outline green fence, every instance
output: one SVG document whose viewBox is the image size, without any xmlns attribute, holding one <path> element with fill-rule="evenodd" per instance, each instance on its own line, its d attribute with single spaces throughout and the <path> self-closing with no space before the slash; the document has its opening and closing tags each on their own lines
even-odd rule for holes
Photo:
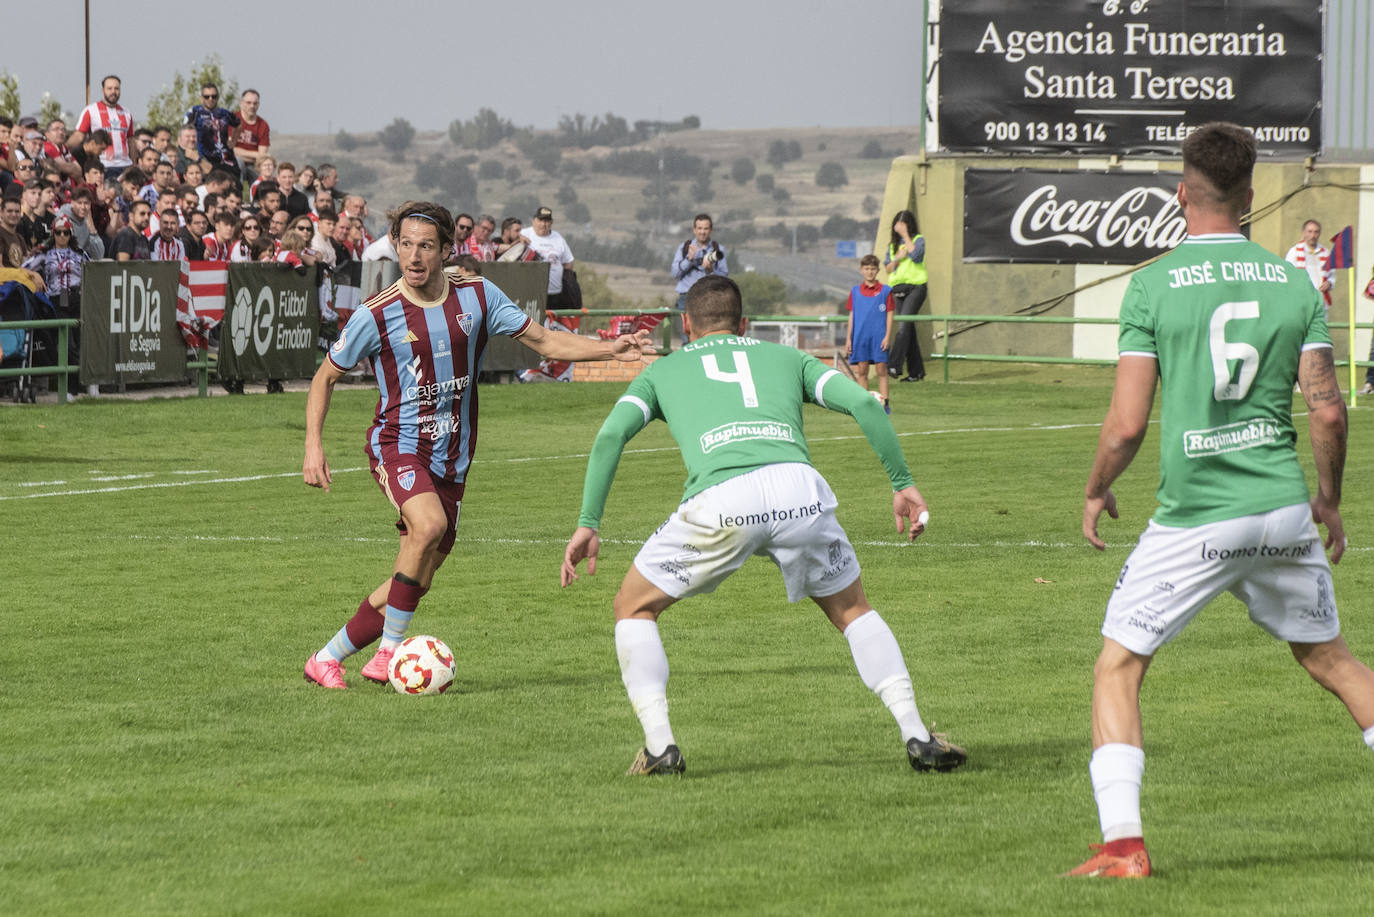
<svg viewBox="0 0 1374 917">
<path fill-rule="evenodd" d="M 56 364 L 48 366 L 0 368 L 0 378 L 12 378 L 28 376 L 56 376 L 58 403 L 66 403 L 70 400 L 67 389 L 70 375 L 79 372 L 79 367 L 67 363 L 69 331 L 79 326 L 79 319 L 45 319 L 37 320 L 0 322 L 0 330 L 17 329 L 40 330 L 57 329 Z M 188 361 L 187 369 L 196 371 L 199 397 L 208 397 L 208 379 L 210 364 L 205 350 L 197 349 L 196 359 Z"/>
<path fill-rule="evenodd" d="M 1041 356 L 1013 354 L 963 354 L 950 352 L 951 323 L 993 324 L 998 323 L 1029 324 L 1083 324 L 1118 325 L 1116 318 L 1032 315 L 919 314 L 894 316 L 894 322 L 917 322 L 938 323 L 942 325 L 941 352 L 932 352 L 927 359 L 942 360 L 944 381 L 949 382 L 949 366 L 952 361 L 969 362 L 1004 362 L 1030 364 L 1069 364 L 1091 366 L 1113 366 L 1116 359 Z M 678 313 L 676 309 L 630 310 L 550 310 L 551 315 L 579 315 L 591 317 L 673 315 Z M 749 317 L 750 321 L 789 322 L 812 324 L 845 324 L 849 318 L 844 315 L 758 315 Z M 1374 329 L 1374 322 L 1328 322 L 1329 329 Z M 1349 359 L 1335 361 L 1337 368 L 1368 367 L 1374 364 L 1367 360 L 1356 360 L 1352 352 Z M 671 322 L 665 321 L 660 355 L 671 351 Z M 1352 404 L 1355 396 L 1352 374 L 1351 389 Z"/>
</svg>

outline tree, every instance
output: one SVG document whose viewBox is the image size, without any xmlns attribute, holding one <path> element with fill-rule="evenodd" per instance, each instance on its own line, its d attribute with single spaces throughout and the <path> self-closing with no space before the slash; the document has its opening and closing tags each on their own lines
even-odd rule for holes
<svg viewBox="0 0 1374 917">
<path fill-rule="evenodd" d="M 755 186 L 760 193 L 772 195 L 775 185 L 775 176 L 771 173 L 764 173 L 757 175 L 755 181 Z"/>
<path fill-rule="evenodd" d="M 486 180 L 499 180 L 507 176 L 506 169 L 504 164 L 499 160 L 485 160 L 480 162 L 477 173 L 479 179 Z"/>
<path fill-rule="evenodd" d="M 460 147 L 482 150 L 491 148 L 514 133 L 516 127 L 508 120 L 502 119 L 493 109 L 483 107 L 479 110 L 474 118 L 468 121 L 456 120 L 450 123 L 448 132 L 451 142 Z"/>
<path fill-rule="evenodd" d="M 865 196 L 861 204 L 861 208 L 865 215 L 870 216 L 877 216 L 880 211 L 880 201 L 870 194 Z"/>
<path fill-rule="evenodd" d="M 174 76 L 170 86 L 165 84 L 162 90 L 151 97 L 144 124 L 151 126 L 162 125 L 174 128 L 184 122 L 186 112 L 201 104 L 200 88 L 206 83 L 213 83 L 219 88 L 218 106 L 232 111 L 236 110 L 239 91 L 237 80 L 224 76 L 222 60 L 217 53 L 210 53 L 201 64 L 192 63 L 190 74 L 184 77 L 179 71 Z"/>
<path fill-rule="evenodd" d="M 359 142 L 356 136 L 341 128 L 335 136 L 335 144 L 337 148 L 345 152 L 352 151 L 358 147 Z"/>
<path fill-rule="evenodd" d="M 61 119 L 71 127 L 74 119 L 70 111 L 65 110 L 59 101 L 49 93 L 45 92 L 42 97 L 38 117 L 40 129 L 45 131 L 47 126 L 54 120 Z"/>
<path fill-rule="evenodd" d="M 415 130 L 408 120 L 398 117 L 379 132 L 378 139 L 382 146 L 390 152 L 398 156 L 404 152 L 411 144 L 415 135 Z"/>
<path fill-rule="evenodd" d="M 766 314 L 784 303 L 787 291 L 784 281 L 779 276 L 758 272 L 732 272 L 732 278 L 739 286 L 745 314 L 750 315 Z"/>
<path fill-rule="evenodd" d="M 775 140 L 770 143 L 767 155 L 767 160 L 774 168 L 781 169 L 790 159 L 788 149 L 785 141 L 779 140 Z"/>
<path fill-rule="evenodd" d="M 756 170 L 753 160 L 748 157 L 739 157 L 733 161 L 730 174 L 732 179 L 738 185 L 743 186 L 754 178 Z"/>
<path fill-rule="evenodd" d="M 848 184 L 848 177 L 841 163 L 833 161 L 828 161 L 821 164 L 815 175 L 815 182 L 817 186 L 832 190 Z"/>
<path fill-rule="evenodd" d="M 886 154 L 878 140 L 874 138 L 866 142 L 859 155 L 863 159 L 878 159 L 885 158 Z"/>
<path fill-rule="evenodd" d="M 710 172 L 702 172 L 693 182 L 690 188 L 689 192 L 694 201 L 701 203 L 708 202 L 713 199 L 714 194 L 710 184 Z"/>
<path fill-rule="evenodd" d="M 20 116 L 21 104 L 17 78 L 6 70 L 0 76 L 0 116 L 4 116 L 17 121 Z"/>
</svg>

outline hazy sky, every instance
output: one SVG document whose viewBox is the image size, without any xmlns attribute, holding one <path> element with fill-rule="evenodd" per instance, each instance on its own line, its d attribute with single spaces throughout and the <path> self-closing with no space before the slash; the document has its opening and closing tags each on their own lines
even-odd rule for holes
<svg viewBox="0 0 1374 917">
<path fill-rule="evenodd" d="M 91 101 L 99 98 L 99 79 L 111 71 L 123 77 L 123 103 L 141 122 L 150 96 L 211 52 L 220 54 L 227 75 L 262 92 L 261 113 L 278 133 L 376 130 L 399 115 L 421 130 L 438 130 L 487 106 L 519 125 L 552 128 L 563 114 L 613 112 L 630 120 L 700 116 L 703 128 L 914 125 L 920 119 L 913 64 L 889 67 L 894 30 L 909 28 L 915 44 L 921 26 L 918 5 L 864 0 L 841 2 L 744 0 L 698 4 L 614 0 L 439 3 L 410 0 L 337 0 L 308 4 L 285 0 L 236 0 L 223 4 L 158 4 L 91 0 Z M 4 17 L 7 37 L 0 67 L 18 78 L 25 113 L 35 112 L 45 90 L 75 114 L 85 105 L 85 69 L 82 40 L 83 0 L 11 4 Z M 895 77 L 879 95 L 873 79 L 890 73 Z M 54 53 L 67 35 L 70 53 Z"/>
</svg>

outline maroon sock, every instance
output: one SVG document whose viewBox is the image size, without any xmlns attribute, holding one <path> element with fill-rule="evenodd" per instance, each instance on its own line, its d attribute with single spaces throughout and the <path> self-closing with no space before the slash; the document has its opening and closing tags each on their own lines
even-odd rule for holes
<svg viewBox="0 0 1374 917">
<path fill-rule="evenodd" d="M 401 611 L 414 612 L 427 589 L 419 584 L 406 583 L 393 577 L 388 592 L 387 604 Z"/>
<path fill-rule="evenodd" d="M 369 598 L 365 598 L 354 615 L 346 624 L 346 633 L 355 648 L 360 651 L 381 637 L 383 632 L 385 619 L 383 614 L 372 606 Z"/>
</svg>

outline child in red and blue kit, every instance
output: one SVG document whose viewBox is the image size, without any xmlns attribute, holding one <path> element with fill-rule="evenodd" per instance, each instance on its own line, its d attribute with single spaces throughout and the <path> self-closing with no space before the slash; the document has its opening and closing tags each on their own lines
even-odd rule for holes
<svg viewBox="0 0 1374 917">
<path fill-rule="evenodd" d="M 891 413 L 888 396 L 888 379 L 887 366 L 892 335 L 895 306 L 889 286 L 877 282 L 880 263 L 876 255 L 870 254 L 861 258 L 860 267 L 863 282 L 851 289 L 846 306 L 849 316 L 847 331 L 846 357 L 855 370 L 856 379 L 867 389 L 870 364 L 875 365 L 878 379 L 878 397 L 887 413 Z"/>
</svg>

